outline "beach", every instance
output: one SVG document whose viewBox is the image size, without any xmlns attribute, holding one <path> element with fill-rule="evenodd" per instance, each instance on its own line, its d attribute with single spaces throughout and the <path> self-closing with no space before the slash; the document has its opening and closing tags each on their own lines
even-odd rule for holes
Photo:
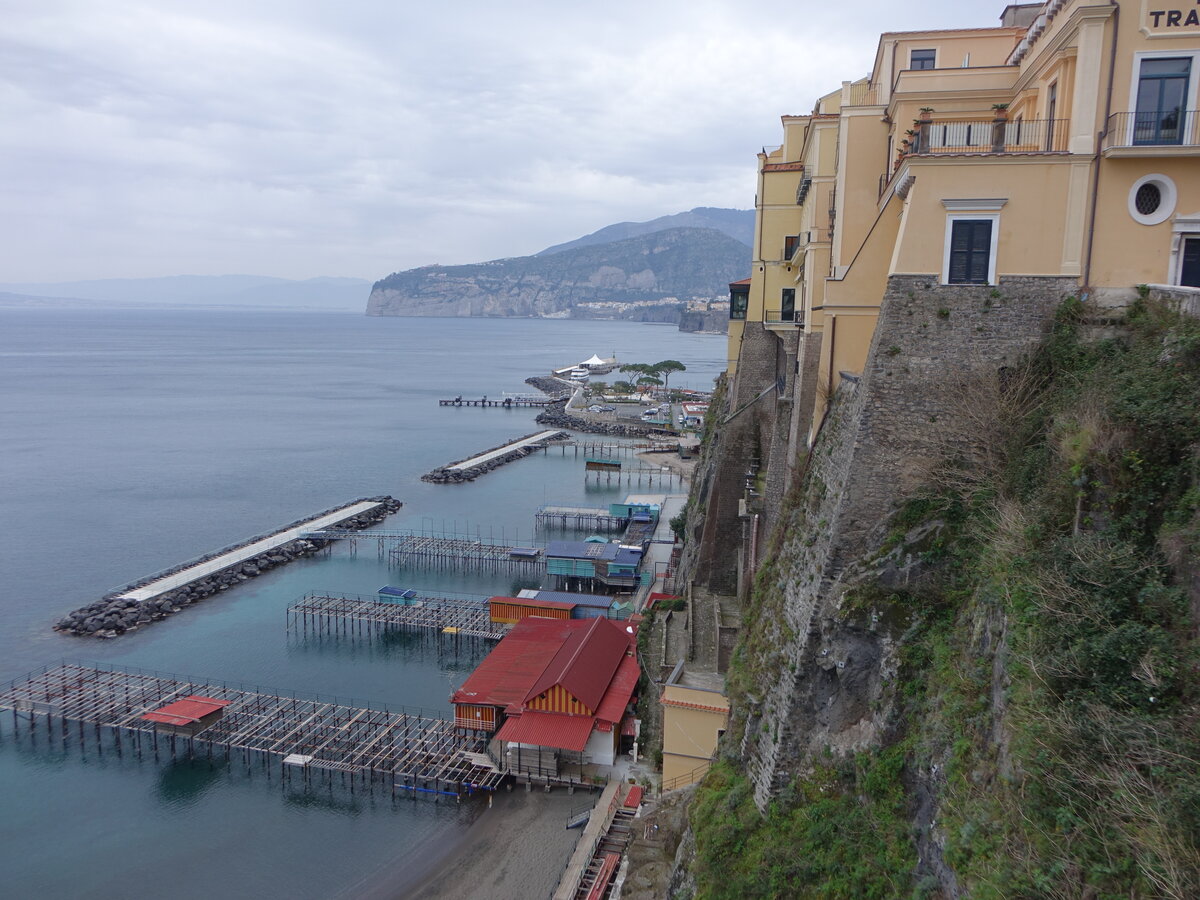
<svg viewBox="0 0 1200 900">
<path fill-rule="evenodd" d="M 418 870 L 409 862 L 386 865 L 339 895 L 364 900 L 434 900 L 447 897 L 456 900 L 501 900 L 550 897 L 583 829 L 565 829 L 570 812 L 598 799 L 599 793 L 580 792 L 570 795 L 565 788 L 557 788 L 548 794 L 536 787 L 529 793 L 519 784 L 510 792 L 503 790 L 496 792 L 490 810 L 484 797 L 467 801 L 480 807 L 478 815 L 462 836 L 428 845 L 418 857 L 424 862 Z"/>
</svg>

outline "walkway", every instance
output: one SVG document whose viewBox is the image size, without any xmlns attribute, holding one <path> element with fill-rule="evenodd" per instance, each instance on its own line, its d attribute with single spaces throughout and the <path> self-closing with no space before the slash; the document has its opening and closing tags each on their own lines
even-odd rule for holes
<svg viewBox="0 0 1200 900">
<path fill-rule="evenodd" d="M 449 471 L 462 471 L 482 465 L 517 450 L 543 442 L 561 433 L 560 429 L 554 429 L 541 432 L 480 455 L 446 467 Z"/>
<path fill-rule="evenodd" d="M 132 590 L 117 595 L 117 599 L 144 601 L 225 569 L 300 538 L 307 533 L 327 527 L 383 505 L 377 501 L 360 501 L 239 548 L 228 551 L 208 560 L 191 565 Z"/>
</svg>

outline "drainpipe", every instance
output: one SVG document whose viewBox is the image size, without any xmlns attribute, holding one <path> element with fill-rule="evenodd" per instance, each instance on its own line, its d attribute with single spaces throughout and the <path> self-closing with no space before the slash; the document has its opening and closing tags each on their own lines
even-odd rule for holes
<svg viewBox="0 0 1200 900">
<path fill-rule="evenodd" d="M 1090 279 L 1098 199 L 1098 188 L 1101 160 L 1101 144 L 1108 134 L 1115 74 L 1115 65 L 1119 35 L 1120 6 L 1118 0 L 1109 0 L 1114 8 L 1112 23 L 1113 32 L 1110 50 L 1110 58 L 1103 127 L 1097 134 L 1090 200 L 1091 206 L 1088 225 L 1087 242 L 1083 272 L 1082 286 L 1084 295 L 1090 294 Z"/>
</svg>

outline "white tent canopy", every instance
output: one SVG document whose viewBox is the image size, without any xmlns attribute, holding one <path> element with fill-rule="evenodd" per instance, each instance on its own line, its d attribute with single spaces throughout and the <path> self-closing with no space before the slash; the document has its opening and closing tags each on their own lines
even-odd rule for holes
<svg viewBox="0 0 1200 900">
<path fill-rule="evenodd" d="M 580 365 L 587 367 L 603 365 L 607 364 L 608 361 L 597 356 L 594 353 L 591 358 L 581 363 Z"/>
</svg>

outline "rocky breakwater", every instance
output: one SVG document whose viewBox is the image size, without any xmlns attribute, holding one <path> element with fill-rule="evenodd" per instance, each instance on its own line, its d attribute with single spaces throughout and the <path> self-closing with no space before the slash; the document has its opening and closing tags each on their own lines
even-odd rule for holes
<svg viewBox="0 0 1200 900">
<path fill-rule="evenodd" d="M 534 444 L 527 444 L 493 456 L 488 455 L 535 436 L 541 432 L 536 432 L 522 438 L 477 454 L 478 457 L 489 457 L 467 468 L 454 468 L 462 465 L 462 461 L 434 469 L 421 477 L 422 481 L 438 484 L 456 484 L 469 482 L 480 476 L 511 462 L 522 459 L 540 449 L 548 441 L 566 440 L 570 435 L 560 432 Z"/>
<path fill-rule="evenodd" d="M 206 598 L 294 560 L 313 555 L 331 542 L 322 540 L 294 539 L 147 599 L 136 599 L 124 595 L 154 582 L 263 540 L 271 535 L 260 535 L 129 584 L 86 606 L 69 613 L 55 624 L 54 630 L 74 635 L 113 638 L 164 618 Z M 359 531 L 377 523 L 400 509 L 403 504 L 388 496 L 361 499 L 345 506 L 363 502 L 377 502 L 381 505 L 326 526 Z M 281 534 L 333 513 L 344 505 L 290 524 L 271 533 Z"/>
<path fill-rule="evenodd" d="M 524 381 L 545 394 L 555 399 L 565 400 L 569 398 L 573 391 L 572 385 L 563 379 L 546 376 L 531 376 Z"/>
<path fill-rule="evenodd" d="M 551 427 L 562 428 L 580 432 L 622 437 L 638 437 L 677 438 L 676 434 L 669 431 L 616 421 L 604 421 L 597 419 L 584 418 L 567 412 L 564 401 L 554 404 L 538 415 L 535 421 L 539 424 Z"/>
</svg>

